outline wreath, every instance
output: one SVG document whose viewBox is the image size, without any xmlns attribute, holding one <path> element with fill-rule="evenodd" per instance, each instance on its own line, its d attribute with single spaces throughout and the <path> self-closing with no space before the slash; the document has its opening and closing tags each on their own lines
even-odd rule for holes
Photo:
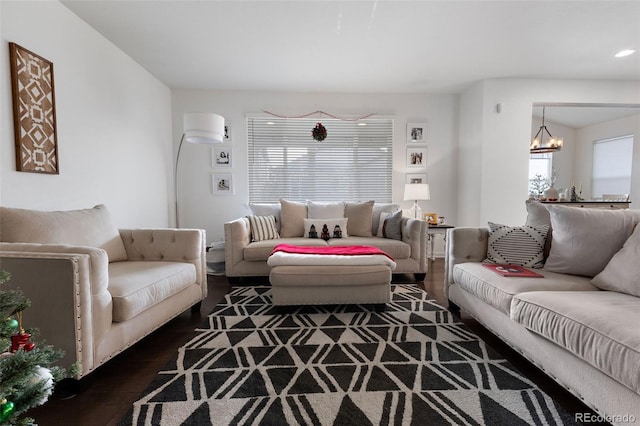
<svg viewBox="0 0 640 426">
<path fill-rule="evenodd" d="M 314 140 L 318 141 L 322 141 L 326 139 L 327 135 L 327 131 L 325 127 L 321 123 L 317 123 L 313 129 L 312 130 L 312 136 Z"/>
</svg>

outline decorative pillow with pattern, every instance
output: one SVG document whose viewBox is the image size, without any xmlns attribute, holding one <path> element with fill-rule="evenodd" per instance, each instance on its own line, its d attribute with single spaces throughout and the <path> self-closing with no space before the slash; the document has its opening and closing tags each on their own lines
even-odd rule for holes
<svg viewBox="0 0 640 426">
<path fill-rule="evenodd" d="M 544 250 L 546 238 L 549 231 L 549 225 L 535 226 L 518 226 L 512 227 L 489 222 L 488 254 L 483 263 L 504 264 L 510 264 L 533 268 L 542 268 L 544 264 Z"/>
<path fill-rule="evenodd" d="M 266 240 L 278 239 L 280 236 L 276 226 L 276 219 L 274 215 L 260 216 L 251 215 L 246 217 L 249 219 L 251 232 L 251 239 L 256 242 Z"/>
<path fill-rule="evenodd" d="M 310 219 L 308 218 L 304 220 L 305 233 L 304 237 L 309 238 L 319 238 L 324 240 L 328 240 L 334 238 L 348 238 L 347 228 L 348 218 L 320 219 Z"/>
</svg>

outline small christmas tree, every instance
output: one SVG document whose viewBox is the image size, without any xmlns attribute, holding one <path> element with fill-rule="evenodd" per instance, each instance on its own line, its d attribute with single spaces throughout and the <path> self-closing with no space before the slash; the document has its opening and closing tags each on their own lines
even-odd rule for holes
<svg viewBox="0 0 640 426">
<path fill-rule="evenodd" d="M 31 408 L 44 404 L 53 390 L 54 383 L 63 378 L 65 374 L 65 369 L 52 365 L 63 356 L 62 352 L 46 345 L 37 345 L 31 339 L 36 330 L 32 329 L 26 330 L 22 328 L 22 312 L 29 307 L 30 303 L 20 290 L 5 290 L 4 287 L 11 275 L 0 269 L 0 425 L 25 425 L 34 423 L 33 419 L 19 417 Z"/>
</svg>

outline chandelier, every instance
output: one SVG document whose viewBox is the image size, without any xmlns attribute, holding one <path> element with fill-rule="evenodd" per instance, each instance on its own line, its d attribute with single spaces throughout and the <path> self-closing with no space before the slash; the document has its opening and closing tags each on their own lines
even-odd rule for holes
<svg viewBox="0 0 640 426">
<path fill-rule="evenodd" d="M 530 144 L 530 154 L 549 153 L 556 152 L 561 150 L 563 145 L 563 138 L 556 138 L 552 136 L 545 125 L 545 107 L 543 106 L 542 124 Z"/>
</svg>

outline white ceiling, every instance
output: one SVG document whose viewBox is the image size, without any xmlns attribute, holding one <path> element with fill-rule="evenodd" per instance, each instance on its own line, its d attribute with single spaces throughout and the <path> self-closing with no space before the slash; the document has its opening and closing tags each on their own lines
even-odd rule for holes
<svg viewBox="0 0 640 426">
<path fill-rule="evenodd" d="M 490 78 L 543 78 L 640 80 L 640 53 L 618 59 L 612 56 L 621 49 L 640 49 L 640 1 L 342 1 L 188 1 L 184 0 L 112 1 L 61 0 L 66 6 L 171 88 L 217 89 L 267 91 L 378 93 L 455 93 L 473 82 Z"/>
</svg>

